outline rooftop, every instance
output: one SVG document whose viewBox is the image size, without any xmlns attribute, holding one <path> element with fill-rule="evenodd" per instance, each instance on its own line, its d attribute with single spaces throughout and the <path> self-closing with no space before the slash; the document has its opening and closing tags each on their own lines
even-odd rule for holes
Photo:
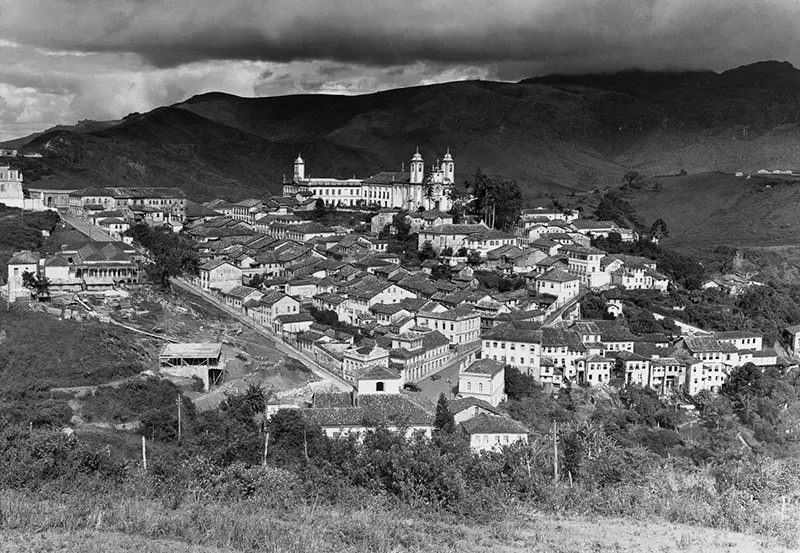
<svg viewBox="0 0 800 553">
<path fill-rule="evenodd" d="M 482 412 L 480 415 L 462 422 L 460 426 L 469 434 L 528 434 L 527 429 L 517 422 L 507 417 L 495 415 L 490 415 Z"/>
<path fill-rule="evenodd" d="M 464 369 L 463 373 L 488 375 L 493 376 L 504 370 L 504 365 L 496 361 L 489 359 L 479 359 L 474 362 L 465 369 Z"/>
<path fill-rule="evenodd" d="M 205 358 L 219 358 L 221 354 L 221 349 L 222 345 L 219 343 L 180 343 L 176 344 L 166 344 L 158 357 L 163 359 L 170 358 L 190 358 L 194 359 Z"/>
</svg>

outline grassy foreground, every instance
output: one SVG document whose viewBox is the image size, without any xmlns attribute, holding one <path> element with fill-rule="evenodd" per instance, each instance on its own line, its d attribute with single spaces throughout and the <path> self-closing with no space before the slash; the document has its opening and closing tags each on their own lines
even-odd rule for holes
<svg viewBox="0 0 800 553">
<path fill-rule="evenodd" d="M 253 551 L 323 552 L 460 551 L 503 553 L 528 552 L 587 552 L 591 551 L 640 552 L 682 551 L 704 553 L 730 552 L 787 551 L 772 539 L 733 532 L 657 521 L 640 521 L 593 517 L 555 517 L 533 512 L 521 513 L 499 522 L 467 524 L 446 516 L 425 518 L 408 510 L 391 510 L 378 502 L 356 509 L 299 507 L 287 510 L 273 510 L 253 502 L 221 503 L 188 502 L 175 508 L 160 502 L 119 498 L 102 500 L 69 496 L 47 498 L 23 492 L 3 491 L 0 495 L 0 550 L 10 553 L 57 551 L 69 553 L 87 552 L 130 553 Z"/>
</svg>

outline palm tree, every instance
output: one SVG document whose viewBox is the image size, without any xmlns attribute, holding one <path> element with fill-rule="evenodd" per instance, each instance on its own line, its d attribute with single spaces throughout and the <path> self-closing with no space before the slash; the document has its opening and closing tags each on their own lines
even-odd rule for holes
<svg viewBox="0 0 800 553">
<path fill-rule="evenodd" d="M 50 297 L 49 289 L 51 282 L 49 278 L 45 276 L 37 279 L 36 289 L 36 293 L 37 297 Z"/>
</svg>

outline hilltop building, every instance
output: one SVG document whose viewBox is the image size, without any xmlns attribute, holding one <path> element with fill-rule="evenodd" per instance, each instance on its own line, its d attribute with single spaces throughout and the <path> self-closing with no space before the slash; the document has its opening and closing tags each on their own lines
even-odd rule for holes
<svg viewBox="0 0 800 553">
<path fill-rule="evenodd" d="M 402 170 L 398 172 L 385 171 L 366 178 L 337 179 L 328 177 L 310 177 L 306 175 L 304 160 L 299 154 L 295 162 L 292 179 L 284 179 L 283 188 L 284 196 L 305 195 L 323 200 L 326 205 L 351 207 L 375 205 L 386 208 L 396 208 L 416 211 L 421 207 L 430 210 L 448 211 L 453 207 L 449 192 L 455 180 L 454 160 L 448 148 L 444 157 L 433 164 L 426 170 L 422 155 L 417 150 L 410 160 L 409 171 Z"/>
<path fill-rule="evenodd" d="M 14 207 L 29 210 L 41 211 L 45 209 L 41 199 L 35 196 L 28 194 L 26 190 L 23 190 L 23 176 L 21 171 L 13 169 L 7 165 L 0 165 L 0 203 L 10 207 Z"/>
</svg>

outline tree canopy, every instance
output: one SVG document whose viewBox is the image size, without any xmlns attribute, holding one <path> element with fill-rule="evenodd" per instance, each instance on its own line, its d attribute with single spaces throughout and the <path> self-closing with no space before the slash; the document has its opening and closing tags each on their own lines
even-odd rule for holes
<svg viewBox="0 0 800 553">
<path fill-rule="evenodd" d="M 522 196 L 516 181 L 488 175 L 478 169 L 472 183 L 472 190 L 475 197 L 474 208 L 476 214 L 483 214 L 493 207 L 495 219 L 494 224 L 495 228 L 506 230 L 510 229 L 519 216 Z"/>
</svg>

